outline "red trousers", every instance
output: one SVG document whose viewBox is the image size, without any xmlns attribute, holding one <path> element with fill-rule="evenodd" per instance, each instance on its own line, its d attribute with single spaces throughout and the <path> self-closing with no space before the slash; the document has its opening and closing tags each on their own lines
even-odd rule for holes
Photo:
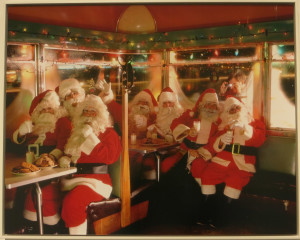
<svg viewBox="0 0 300 240">
<path fill-rule="evenodd" d="M 101 201 L 105 198 L 88 187 L 83 185 L 79 185 L 66 194 L 63 201 L 61 216 L 65 223 L 66 227 L 75 227 L 83 223 L 86 219 L 87 215 L 86 211 L 87 207 L 91 202 L 96 202 Z"/>
</svg>

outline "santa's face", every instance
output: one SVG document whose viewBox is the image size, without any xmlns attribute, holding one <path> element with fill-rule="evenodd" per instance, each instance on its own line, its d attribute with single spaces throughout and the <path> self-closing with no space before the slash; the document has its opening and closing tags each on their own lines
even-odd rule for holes
<svg viewBox="0 0 300 240">
<path fill-rule="evenodd" d="M 146 115 L 150 113 L 150 105 L 148 101 L 139 100 L 135 107 L 135 109 L 137 114 Z"/>
<path fill-rule="evenodd" d="M 233 123 L 238 121 L 239 122 L 245 122 L 246 117 L 245 112 L 246 111 L 242 111 L 242 107 L 239 105 L 233 104 L 227 111 L 225 115 L 225 117 L 224 121 L 229 125 Z"/>
<path fill-rule="evenodd" d="M 169 101 L 165 101 L 161 104 L 163 105 L 159 108 L 159 114 L 164 115 L 172 114 L 175 113 L 175 102 Z"/>
<path fill-rule="evenodd" d="M 219 112 L 219 108 L 217 103 L 215 102 L 211 102 L 207 101 L 202 105 L 200 107 L 200 114 L 201 118 L 212 121 L 216 121 L 218 117 Z"/>
<path fill-rule="evenodd" d="M 73 106 L 76 106 L 78 102 L 79 94 L 79 92 L 75 90 L 70 90 L 70 93 L 65 96 L 65 101 L 67 101 L 71 103 L 72 103 Z"/>
<path fill-rule="evenodd" d="M 54 131 L 56 122 L 58 118 L 57 114 L 55 114 L 55 112 L 56 110 L 50 107 L 40 110 L 38 113 L 35 113 L 32 119 L 33 121 L 34 126 L 33 129 L 33 133 L 38 135 L 44 133 L 48 132 L 52 132 Z"/>
</svg>

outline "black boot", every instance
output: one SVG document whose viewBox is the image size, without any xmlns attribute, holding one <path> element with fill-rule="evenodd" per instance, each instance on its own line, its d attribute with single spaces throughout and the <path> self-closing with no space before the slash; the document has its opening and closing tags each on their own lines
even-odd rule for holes
<svg viewBox="0 0 300 240">
<path fill-rule="evenodd" d="M 237 199 L 233 199 L 224 195 L 223 195 L 219 204 L 219 210 L 216 219 L 216 227 L 220 228 L 221 226 L 222 228 L 227 226 L 234 222 L 236 220 L 235 217 L 237 214 L 236 210 L 237 210 L 235 206 L 236 206 Z"/>
<path fill-rule="evenodd" d="M 23 222 L 21 226 L 15 233 L 16 234 L 39 234 L 39 230 L 38 223 L 36 221 L 32 221 L 25 219 L 23 219 Z"/>
<path fill-rule="evenodd" d="M 67 234 L 69 233 L 68 228 L 65 227 L 65 224 L 63 220 L 61 218 L 58 223 L 54 225 L 50 225 L 44 224 L 43 226 L 44 230 L 44 234 L 58 235 L 59 234 Z"/>
<path fill-rule="evenodd" d="M 205 225 L 216 229 L 215 224 L 217 216 L 218 208 L 218 196 L 215 194 L 211 194 L 213 195 L 203 195 L 202 200 L 201 206 L 200 208 L 199 215 L 197 219 L 196 224 L 205 226 Z"/>
</svg>

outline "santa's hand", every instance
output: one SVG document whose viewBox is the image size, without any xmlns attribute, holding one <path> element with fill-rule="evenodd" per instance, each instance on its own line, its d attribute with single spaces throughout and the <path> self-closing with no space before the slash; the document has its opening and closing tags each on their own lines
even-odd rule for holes
<svg viewBox="0 0 300 240">
<path fill-rule="evenodd" d="M 60 158 L 58 162 L 59 162 L 59 167 L 62 168 L 69 168 L 70 166 L 71 160 L 72 159 L 66 156 L 64 156 Z"/>
<path fill-rule="evenodd" d="M 137 128 L 143 128 L 147 126 L 147 118 L 145 116 L 141 115 L 136 115 L 135 118 L 135 123 Z"/>
<path fill-rule="evenodd" d="M 87 124 L 86 123 L 82 129 L 82 135 L 83 133 L 84 137 L 88 137 L 92 132 L 93 134 L 93 130 L 91 126 Z"/>
<path fill-rule="evenodd" d="M 19 129 L 19 133 L 22 137 L 23 136 L 27 134 L 32 132 L 32 122 L 33 121 L 29 120 L 24 122 L 20 125 Z"/>
<path fill-rule="evenodd" d="M 245 124 L 239 121 L 237 121 L 233 123 L 232 126 L 234 128 L 239 128 L 243 129 L 245 126 Z"/>
<path fill-rule="evenodd" d="M 192 127 L 189 132 L 189 136 L 194 137 L 196 137 L 198 133 L 194 127 Z"/>
<path fill-rule="evenodd" d="M 220 96 L 224 96 L 224 95 L 227 90 L 228 86 L 228 82 L 224 81 L 221 86 L 220 89 L 220 93 L 219 91 Z"/>
<path fill-rule="evenodd" d="M 221 135 L 220 139 L 222 143 L 227 144 L 231 144 L 232 140 L 232 134 L 228 132 L 224 133 L 226 134 Z"/>
<path fill-rule="evenodd" d="M 95 85 L 95 87 L 99 89 L 104 93 L 108 94 L 110 92 L 111 88 L 111 83 L 109 82 L 108 84 L 104 79 L 102 80 L 98 80 L 98 81 Z"/>
</svg>

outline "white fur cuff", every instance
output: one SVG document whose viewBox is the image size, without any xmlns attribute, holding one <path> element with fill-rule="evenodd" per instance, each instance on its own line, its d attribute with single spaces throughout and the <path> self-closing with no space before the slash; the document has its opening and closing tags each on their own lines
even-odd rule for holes
<svg viewBox="0 0 300 240">
<path fill-rule="evenodd" d="M 101 142 L 100 141 L 98 137 L 93 133 L 91 134 L 90 134 L 82 144 L 80 147 L 80 150 L 86 154 L 89 155 L 97 144 Z"/>
<path fill-rule="evenodd" d="M 209 195 L 215 194 L 216 192 L 216 186 L 214 185 L 201 185 L 202 194 Z"/>
<path fill-rule="evenodd" d="M 99 95 L 102 100 L 105 104 L 109 104 L 114 98 L 114 95 L 112 90 L 110 89 L 108 93 L 101 92 Z"/>
<path fill-rule="evenodd" d="M 49 154 L 54 156 L 56 160 L 60 158 L 63 154 L 63 152 L 59 149 L 56 148 L 49 153 Z"/>
<path fill-rule="evenodd" d="M 179 141 L 188 136 L 188 135 L 190 128 L 183 124 L 179 124 L 173 131 L 173 135 L 175 140 L 178 141 Z"/>
<path fill-rule="evenodd" d="M 240 195 L 241 191 L 238 189 L 233 188 L 228 186 L 225 186 L 224 192 L 224 196 L 225 195 L 229 197 L 234 199 L 238 199 Z"/>
</svg>

